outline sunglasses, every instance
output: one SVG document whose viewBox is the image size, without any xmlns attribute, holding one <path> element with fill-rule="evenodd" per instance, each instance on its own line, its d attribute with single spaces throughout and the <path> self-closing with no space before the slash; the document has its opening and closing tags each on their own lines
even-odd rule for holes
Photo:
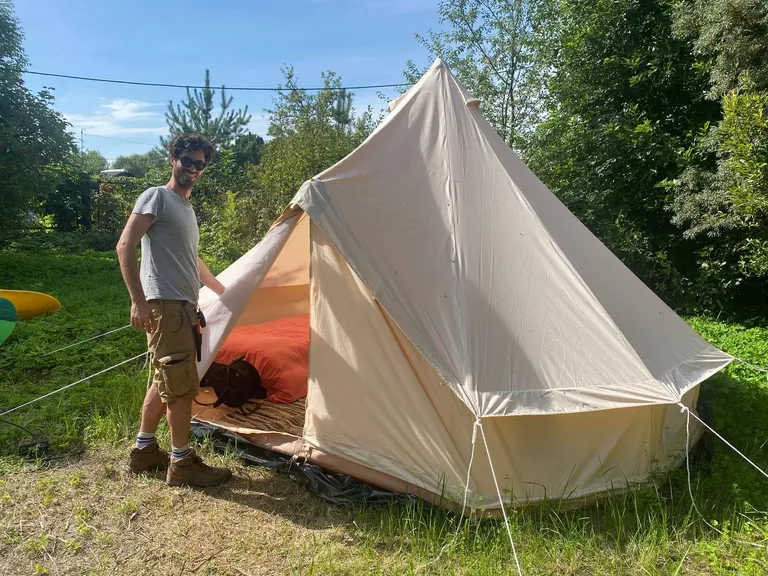
<svg viewBox="0 0 768 576">
<path fill-rule="evenodd" d="M 201 160 L 194 160 L 188 156 L 184 156 L 179 159 L 183 167 L 188 169 L 193 166 L 198 171 L 203 171 L 206 167 L 206 162 Z"/>
</svg>

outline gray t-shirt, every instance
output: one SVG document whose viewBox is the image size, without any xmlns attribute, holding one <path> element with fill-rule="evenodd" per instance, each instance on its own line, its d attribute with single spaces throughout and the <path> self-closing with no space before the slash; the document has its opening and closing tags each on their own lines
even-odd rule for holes
<svg viewBox="0 0 768 576">
<path fill-rule="evenodd" d="M 200 284 L 197 258 L 198 252 L 199 232 L 193 206 L 168 187 L 151 187 L 140 195 L 132 212 L 139 214 L 151 214 L 154 220 L 141 240 L 141 255 L 140 278 L 146 299 L 186 300 L 197 305 Z"/>
</svg>

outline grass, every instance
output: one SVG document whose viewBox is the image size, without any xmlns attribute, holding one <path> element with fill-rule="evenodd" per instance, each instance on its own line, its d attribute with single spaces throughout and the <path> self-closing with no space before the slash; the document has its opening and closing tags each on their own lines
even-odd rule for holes
<svg viewBox="0 0 768 576">
<path fill-rule="evenodd" d="M 286 476 L 244 464 L 229 454 L 215 453 L 208 445 L 199 448 L 208 460 L 233 466 L 236 478 L 228 485 L 203 491 L 167 487 L 158 474 L 134 478 L 124 471 L 125 455 L 135 433 L 147 374 L 140 359 L 5 417 L 33 434 L 0 422 L 0 573 L 7 574 L 428 574 L 498 575 L 515 573 L 504 524 L 488 520 L 458 526 L 456 516 L 406 499 L 368 507 L 331 506 Z M 663 480 L 622 496 L 601 499 L 589 509 L 565 511 L 552 504 L 511 511 L 511 525 L 524 574 L 726 575 L 768 573 L 768 550 L 748 543 L 768 545 L 768 481 L 709 434 L 694 451 L 691 464 L 696 507 L 722 534 L 708 527 L 692 507 L 684 467 Z M 42 357 L 43 353 L 128 323 L 129 300 L 114 255 L 108 252 L 60 250 L 48 245 L 31 250 L 20 246 L 0 251 L 3 287 L 38 290 L 58 296 L 64 307 L 53 316 L 20 323 L 0 352 L 0 412 L 144 351 L 144 336 L 130 328 L 63 353 Z M 765 470 L 768 466 L 768 389 L 763 375 L 736 364 L 702 386 L 702 401 L 708 422 Z M 768 328 L 746 327 L 693 317 L 689 323 L 714 344 L 755 364 L 768 366 Z M 42 439 L 52 442 L 48 455 L 20 456 L 18 446 Z"/>
</svg>

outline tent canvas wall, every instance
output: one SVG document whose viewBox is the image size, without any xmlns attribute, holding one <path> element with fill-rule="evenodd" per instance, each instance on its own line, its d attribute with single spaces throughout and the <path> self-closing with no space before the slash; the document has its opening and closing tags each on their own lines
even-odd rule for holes
<svg viewBox="0 0 768 576">
<path fill-rule="evenodd" d="M 228 290 L 219 298 L 204 287 L 200 301 L 208 320 L 199 372 L 202 376 L 234 327 L 309 313 L 309 373 L 304 425 L 301 435 L 253 429 L 226 422 L 221 411 L 199 408 L 194 418 L 237 432 L 250 442 L 307 459 L 390 490 L 407 491 L 432 500 L 438 494 L 461 498 L 467 488 L 470 507 L 493 510 L 501 506 L 493 477 L 520 502 L 551 498 L 576 499 L 646 481 L 658 469 L 677 465 L 686 443 L 685 417 L 677 403 L 695 409 L 700 383 L 733 360 L 704 341 L 589 232 L 503 142 L 483 117 L 478 104 L 438 59 L 415 86 L 392 104 L 390 114 L 358 149 L 305 184 L 262 241 L 218 276 Z M 480 423 L 487 450 L 473 443 Z"/>
</svg>

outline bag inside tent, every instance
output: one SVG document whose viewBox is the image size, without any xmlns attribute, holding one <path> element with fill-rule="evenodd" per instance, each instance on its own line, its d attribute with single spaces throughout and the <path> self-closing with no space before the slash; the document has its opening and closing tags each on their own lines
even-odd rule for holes
<svg viewBox="0 0 768 576">
<path fill-rule="evenodd" d="M 484 119 L 477 102 L 438 59 L 417 83 L 390 106 L 390 113 L 358 149 L 305 184 L 262 240 L 217 277 L 227 288 L 220 297 L 203 287 L 199 304 L 207 319 L 198 371 L 203 386 L 192 411 L 195 424 L 291 462 L 327 472 L 341 495 L 352 480 L 368 486 L 367 495 L 387 492 L 412 495 L 445 507 L 463 503 L 472 510 L 496 513 L 511 500 L 518 504 L 556 499 L 577 507 L 599 494 L 625 491 L 679 465 L 686 451 L 703 433 L 697 422 L 688 428 L 685 410 L 695 413 L 700 384 L 734 360 L 702 339 L 592 234 L 523 163 Z M 214 404 L 217 393 L 205 384 L 211 369 L 244 360 L 257 369 L 265 395 L 238 407 Z"/>
<path fill-rule="evenodd" d="M 310 330 L 309 317 L 309 220 L 304 217 L 291 235 L 279 258 L 272 267 L 217 353 L 201 382 L 201 390 L 193 407 L 193 417 L 196 421 L 217 425 L 224 429 L 245 435 L 257 444 L 269 448 L 291 452 L 290 444 L 300 437 L 303 430 L 308 382 Z M 224 403 L 212 408 L 218 398 L 212 386 L 206 386 L 206 377 L 216 365 L 228 366 L 241 358 L 257 369 L 264 392 L 264 398 L 251 399 L 242 406 L 231 406 Z"/>
</svg>

